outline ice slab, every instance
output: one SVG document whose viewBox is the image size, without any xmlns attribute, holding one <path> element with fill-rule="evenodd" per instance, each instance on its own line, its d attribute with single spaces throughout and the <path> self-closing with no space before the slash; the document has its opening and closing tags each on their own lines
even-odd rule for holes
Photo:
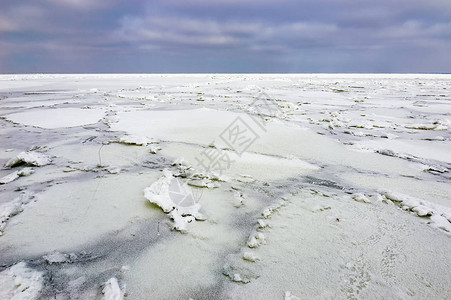
<svg viewBox="0 0 451 300">
<path fill-rule="evenodd" d="M 46 109 L 32 110 L 10 114 L 4 117 L 13 122 L 29 126 L 34 126 L 47 129 L 52 129 L 72 127 L 80 126 L 97 123 L 101 119 L 103 118 L 105 111 L 102 109 L 92 109 L 70 108 L 60 108 L 56 109 Z"/>
<path fill-rule="evenodd" d="M 34 151 L 26 151 L 28 152 L 23 152 L 19 153 L 16 157 L 11 158 L 5 165 L 5 167 L 9 167 L 8 168 L 17 166 L 21 164 L 26 164 L 39 167 L 47 165 L 51 163 L 51 157 L 45 154 Z"/>
<path fill-rule="evenodd" d="M 25 210 L 10 220 L 5 234 L 1 237 L 2 241 L 0 248 L 4 255 L 40 255 L 57 250 L 61 252 L 70 251 L 83 246 L 105 235 L 111 234 L 128 226 L 135 220 L 145 219 L 154 216 L 158 216 L 158 210 L 150 208 L 146 205 L 146 200 L 142 197 L 142 192 L 149 182 L 157 179 L 159 175 L 149 172 L 141 175 L 121 175 L 120 177 L 113 175 L 109 177 L 80 182 L 76 181 L 62 185 L 56 185 L 39 194 L 39 200 L 34 203 L 32 210 Z M 15 249 L 11 254 L 7 249 Z"/>
<path fill-rule="evenodd" d="M 356 153 L 330 138 L 318 135 L 310 130 L 278 122 L 269 122 L 257 135 L 254 143 L 250 145 L 247 151 L 273 155 L 292 156 L 305 160 L 321 163 L 345 165 L 366 170 L 376 170 L 380 172 L 391 172 L 399 170 L 408 174 L 414 174 L 420 171 L 405 162 L 369 153 Z M 112 125 L 111 130 L 124 131 L 132 135 L 151 136 L 162 140 L 204 145 L 209 145 L 214 141 L 217 148 L 231 148 L 220 136 L 238 117 L 257 131 L 259 127 L 252 118 L 247 115 L 208 109 L 195 109 L 193 110 L 163 111 L 133 111 L 120 114 L 120 121 Z"/>
<path fill-rule="evenodd" d="M 15 171 L 1 178 L 0 179 L 0 184 L 6 184 L 11 182 L 23 176 L 28 176 L 34 173 L 35 171 L 34 169 L 29 167 L 25 167 L 25 168 L 20 169 L 22 170 Z"/>
<path fill-rule="evenodd" d="M 160 207 L 164 212 L 169 214 L 174 223 L 173 229 L 186 233 L 188 224 L 198 219 L 203 219 L 202 214 L 198 211 L 201 209 L 201 205 L 196 202 L 190 188 L 186 186 L 186 183 L 182 183 L 176 178 L 175 178 L 170 170 L 165 169 L 162 176 L 155 182 L 144 190 L 144 197 L 154 204 Z"/>
<path fill-rule="evenodd" d="M 244 181 L 252 182 L 256 179 L 261 180 L 277 180 L 299 175 L 304 174 L 308 174 L 319 170 L 318 166 L 293 157 L 284 157 L 251 153 L 243 153 L 240 157 L 231 151 L 223 151 L 230 157 L 230 162 L 222 165 L 223 168 L 216 170 L 212 167 L 212 171 L 219 172 L 224 176 L 243 182 Z M 199 147 L 183 144 L 172 144 L 167 146 L 159 152 L 173 159 L 184 157 L 195 169 L 206 171 L 204 165 L 208 165 L 208 160 L 204 161 L 204 164 L 198 162 L 204 160 L 202 153 L 205 149 Z"/>
</svg>

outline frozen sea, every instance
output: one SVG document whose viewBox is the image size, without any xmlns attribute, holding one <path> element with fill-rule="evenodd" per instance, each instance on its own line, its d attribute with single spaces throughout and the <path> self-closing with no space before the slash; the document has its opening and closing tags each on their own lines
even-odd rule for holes
<svg viewBox="0 0 451 300">
<path fill-rule="evenodd" d="M 0 75 L 0 293 L 0 299 L 374 299 L 451 299 L 451 75 L 325 74 L 162 74 L 81 75 Z"/>
</svg>

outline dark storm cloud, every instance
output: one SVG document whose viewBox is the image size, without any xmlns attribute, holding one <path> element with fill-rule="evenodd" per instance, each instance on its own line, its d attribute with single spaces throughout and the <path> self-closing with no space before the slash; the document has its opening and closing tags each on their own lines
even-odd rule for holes
<svg viewBox="0 0 451 300">
<path fill-rule="evenodd" d="M 450 72 L 451 60 L 448 53 L 451 48 L 451 1 L 429 1 L 407 0 L 390 1 L 348 0 L 313 0 L 309 1 L 271 0 L 250 0 L 246 1 L 224 0 L 108 1 L 66 0 L 18 1 L 5 0 L 0 13 L 0 71 L 5 72 Z"/>
</svg>

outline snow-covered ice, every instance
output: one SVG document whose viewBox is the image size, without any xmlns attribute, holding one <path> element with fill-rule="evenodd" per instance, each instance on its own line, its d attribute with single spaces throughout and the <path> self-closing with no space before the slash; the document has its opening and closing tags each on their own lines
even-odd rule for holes
<svg viewBox="0 0 451 300">
<path fill-rule="evenodd" d="M 33 193 L 27 192 L 23 192 L 13 200 L 9 202 L 4 203 L 0 205 L 0 236 L 2 235 L 5 228 L 8 220 L 12 217 L 22 212 L 27 205 L 34 197 Z"/>
<path fill-rule="evenodd" d="M 13 122 L 31 126 L 40 127 L 46 129 L 53 129 L 69 127 L 81 126 L 98 122 L 104 115 L 104 109 L 92 109 L 70 108 L 58 108 L 58 110 L 52 109 L 46 109 L 32 110 L 10 114 L 5 117 Z M 51 117 L 48 117 L 50 113 Z"/>
<path fill-rule="evenodd" d="M 44 278 L 42 272 L 31 269 L 24 262 L 20 262 L 1 272 L 0 273 L 0 299 L 24 300 L 38 299 L 40 291 L 43 287 Z"/>
<path fill-rule="evenodd" d="M 0 196 L 0 299 L 336 299 L 444 299 L 451 298 L 449 282 L 451 275 L 451 100 L 450 75 L 326 74 L 198 74 L 192 75 L 162 74 L 80 75 L 0 75 Z"/>
<path fill-rule="evenodd" d="M 148 144 L 152 143 L 152 140 L 146 137 L 135 136 L 131 135 L 133 136 L 124 136 L 119 139 L 120 144 L 121 143 L 128 144 L 132 145 L 145 146 Z"/>
<path fill-rule="evenodd" d="M 176 177 L 174 177 L 171 171 L 167 169 L 164 169 L 162 177 L 144 190 L 144 197 L 146 198 L 152 203 L 158 206 L 166 213 L 167 213 L 174 223 L 173 229 L 183 232 L 186 232 L 188 223 L 195 221 L 196 219 L 201 220 L 203 217 L 199 210 L 201 209 L 201 205 L 195 201 L 191 192 L 190 188 L 185 185 L 187 184 L 181 184 Z"/>
<path fill-rule="evenodd" d="M 9 183 L 23 176 L 28 176 L 34 173 L 35 172 L 33 168 L 27 167 L 26 167 L 19 170 L 13 172 L 1 178 L 0 179 L 0 184 L 4 184 Z"/>
<path fill-rule="evenodd" d="M 19 153 L 16 157 L 10 159 L 5 165 L 5 167 L 9 167 L 9 168 L 17 166 L 21 164 L 26 164 L 40 167 L 51 163 L 51 158 L 47 155 L 34 151 L 26 151 L 28 152 L 23 152 Z"/>
<path fill-rule="evenodd" d="M 102 291 L 104 295 L 103 299 L 108 300 L 123 300 L 124 298 L 124 292 L 119 286 L 117 279 L 113 277 L 114 278 L 109 279 L 105 284 L 105 286 Z"/>
</svg>

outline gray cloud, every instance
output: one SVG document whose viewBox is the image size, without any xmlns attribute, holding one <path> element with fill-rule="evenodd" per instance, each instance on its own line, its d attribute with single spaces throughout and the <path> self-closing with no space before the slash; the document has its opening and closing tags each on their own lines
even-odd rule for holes
<svg viewBox="0 0 451 300">
<path fill-rule="evenodd" d="M 71 9 L 86 10 L 94 10 L 103 9 L 109 6 L 109 5 L 113 5 L 118 2 L 114 0 L 109 1 L 105 0 L 94 0 L 96 1 L 90 0 L 44 0 L 52 6 L 62 7 Z"/>
<path fill-rule="evenodd" d="M 316 72 L 449 72 L 451 67 L 447 49 L 451 49 L 451 2 L 444 0 L 429 1 L 411 0 L 388 1 L 350 0 L 281 1 L 271 0 L 184 0 L 127 1 L 123 0 L 65 0 L 19 1 L 6 0 L 0 15 L 0 44 L 2 48 L 0 72 L 25 72 L 32 70 L 47 72 L 112 72 L 174 72 Z"/>
<path fill-rule="evenodd" d="M 0 14 L 0 32 L 11 32 L 32 31 L 39 30 L 46 25 L 45 11 L 41 8 L 37 6 L 31 5 L 19 5 L 3 10 Z"/>
</svg>

